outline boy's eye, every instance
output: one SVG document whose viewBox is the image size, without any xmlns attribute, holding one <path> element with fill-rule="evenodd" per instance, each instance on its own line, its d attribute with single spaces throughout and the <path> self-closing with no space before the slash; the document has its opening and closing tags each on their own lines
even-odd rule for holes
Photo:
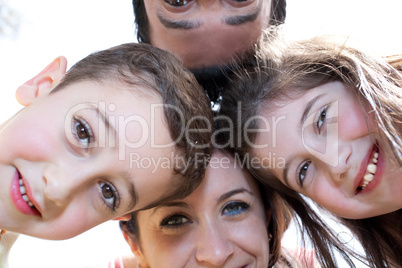
<svg viewBox="0 0 402 268">
<path fill-rule="evenodd" d="M 303 183 L 307 173 L 309 167 L 311 163 L 311 161 L 307 161 L 309 162 L 306 162 L 302 164 L 300 170 L 299 168 L 298 177 L 299 184 L 302 188 L 303 187 Z"/>
<path fill-rule="evenodd" d="M 170 216 L 162 220 L 161 224 L 161 227 L 170 228 L 177 228 L 183 226 L 184 224 L 188 224 L 191 223 L 190 219 L 187 217 L 183 215 L 179 214 L 175 214 L 175 215 Z"/>
<path fill-rule="evenodd" d="M 74 117 L 74 128 L 73 130 L 75 135 L 77 139 L 84 149 L 88 149 L 93 141 L 94 137 L 93 133 L 91 128 L 87 122 L 81 118 L 78 118 Z"/>
<path fill-rule="evenodd" d="M 165 0 L 165 2 L 172 6 L 183 6 L 188 4 L 191 0 Z"/>
<path fill-rule="evenodd" d="M 115 211 L 118 206 L 119 200 L 119 198 L 118 193 L 116 189 L 112 184 L 104 182 L 100 182 L 99 185 L 100 191 L 102 198 L 102 199 L 109 208 L 113 211 Z"/>
<path fill-rule="evenodd" d="M 235 202 L 231 202 L 228 204 L 224 206 L 222 213 L 225 215 L 230 216 L 234 216 L 239 214 L 247 210 L 250 206 L 244 202 L 236 201 Z"/>
</svg>

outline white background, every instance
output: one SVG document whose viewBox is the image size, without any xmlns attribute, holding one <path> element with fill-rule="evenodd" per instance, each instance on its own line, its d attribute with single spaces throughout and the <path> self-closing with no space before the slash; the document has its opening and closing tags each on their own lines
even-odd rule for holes
<svg viewBox="0 0 402 268">
<path fill-rule="evenodd" d="M 0 36 L 0 121 L 4 121 L 20 108 L 14 97 L 15 88 L 36 74 L 56 57 L 60 55 L 66 56 L 70 65 L 93 51 L 104 49 L 122 43 L 135 41 L 134 22 L 131 0 L 72 0 L 68 1 L 48 0 L 7 0 L 7 4 L 20 14 L 21 24 L 18 34 L 11 36 Z M 287 21 L 288 33 L 296 38 L 329 33 L 339 33 L 356 37 L 382 55 L 402 53 L 402 41 L 400 17 L 402 12 L 402 0 L 340 0 L 336 1 L 324 0 L 288 0 L 288 9 Z M 18 239 L 11 253 L 10 268 L 43 267 L 82 267 L 82 263 L 104 263 L 121 254 L 129 254 L 129 249 L 120 233 L 117 222 L 109 222 L 73 239 L 62 241 L 48 241 L 22 236 Z"/>
</svg>

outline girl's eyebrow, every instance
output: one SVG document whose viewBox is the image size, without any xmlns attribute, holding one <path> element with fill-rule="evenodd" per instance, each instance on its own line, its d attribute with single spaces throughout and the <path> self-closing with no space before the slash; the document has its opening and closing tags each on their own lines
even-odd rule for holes
<svg viewBox="0 0 402 268">
<path fill-rule="evenodd" d="M 299 125 L 299 128 L 303 128 L 305 127 L 304 125 L 307 118 L 310 113 L 311 110 L 315 103 L 319 100 L 325 95 L 323 94 L 317 96 L 308 102 L 302 114 Z"/>
</svg>

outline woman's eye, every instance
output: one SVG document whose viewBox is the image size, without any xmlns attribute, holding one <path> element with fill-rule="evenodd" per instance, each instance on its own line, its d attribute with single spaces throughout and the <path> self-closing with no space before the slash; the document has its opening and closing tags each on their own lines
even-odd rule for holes
<svg viewBox="0 0 402 268">
<path fill-rule="evenodd" d="M 307 161 L 309 162 L 306 162 L 302 164 L 300 169 L 298 173 L 298 178 L 299 184 L 302 188 L 303 187 L 303 183 L 307 173 L 309 167 L 311 163 L 311 161 Z"/>
<path fill-rule="evenodd" d="M 94 137 L 92 130 L 88 123 L 84 120 L 83 119 L 74 117 L 74 125 L 73 130 L 77 139 L 81 144 L 83 149 L 88 149 L 93 141 Z"/>
<path fill-rule="evenodd" d="M 161 224 L 161 227 L 170 228 L 177 228 L 182 226 L 185 224 L 191 223 L 190 219 L 183 215 L 177 214 L 168 217 L 162 220 Z"/>
<path fill-rule="evenodd" d="M 118 206 L 119 200 L 119 198 L 118 193 L 116 189 L 112 184 L 104 182 L 100 182 L 99 184 L 101 196 L 102 196 L 102 199 L 109 208 L 113 211 L 115 211 Z"/>
<path fill-rule="evenodd" d="M 232 202 L 224 206 L 222 213 L 229 216 L 233 216 L 241 213 L 248 209 L 250 206 L 247 204 L 243 202 L 235 201 L 237 202 Z"/>
<path fill-rule="evenodd" d="M 191 0 L 165 0 L 165 2 L 172 6 L 178 7 L 181 6 L 187 5 Z"/>
</svg>

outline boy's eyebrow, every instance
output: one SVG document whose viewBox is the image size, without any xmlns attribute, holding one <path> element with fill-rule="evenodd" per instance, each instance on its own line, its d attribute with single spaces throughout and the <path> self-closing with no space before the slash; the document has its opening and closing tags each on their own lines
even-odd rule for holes
<svg viewBox="0 0 402 268">
<path fill-rule="evenodd" d="M 129 193 L 129 199 L 130 201 L 125 211 L 130 212 L 132 212 L 135 207 L 137 203 L 138 199 L 137 193 L 136 193 L 134 184 L 131 182 L 132 178 L 132 176 L 128 173 L 125 172 L 123 173 L 122 174 L 123 179 L 126 183 L 126 187 Z"/>
<path fill-rule="evenodd" d="M 105 134 L 112 134 L 114 138 L 117 134 L 115 127 L 114 126 L 110 124 L 109 118 L 106 116 L 106 112 L 100 109 L 98 105 L 96 105 L 95 108 L 96 113 L 100 119 L 101 119 L 105 126 Z M 112 133 L 110 133 L 110 130 L 112 130 Z"/>
</svg>

